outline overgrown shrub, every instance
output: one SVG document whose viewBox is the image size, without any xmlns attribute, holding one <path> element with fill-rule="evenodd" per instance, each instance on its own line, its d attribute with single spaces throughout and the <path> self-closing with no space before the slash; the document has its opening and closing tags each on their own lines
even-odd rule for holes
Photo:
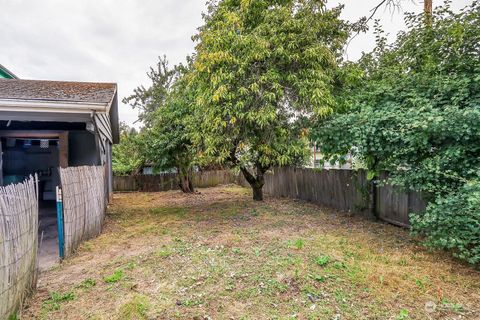
<svg viewBox="0 0 480 320">
<path fill-rule="evenodd" d="M 480 182 L 476 181 L 467 184 L 457 192 L 439 198 L 434 202 L 429 204 L 426 213 L 419 215 L 413 214 L 410 216 L 414 234 L 419 233 L 426 236 L 426 244 L 431 247 L 452 250 L 455 256 L 465 260 L 472 264 L 480 264 Z"/>
<path fill-rule="evenodd" d="M 339 93 L 338 102 L 344 111 L 319 122 L 312 135 L 324 155 L 334 160 L 350 151 L 360 156 L 372 177 L 378 176 L 380 171 L 390 171 L 389 183 L 408 189 L 422 192 L 431 203 L 426 214 L 413 219 L 413 228 L 419 234 L 426 236 L 426 243 L 432 247 L 454 249 L 458 256 L 472 263 L 478 262 L 478 234 L 471 228 L 478 228 L 480 219 L 473 206 L 467 206 L 474 196 L 472 185 L 466 181 L 480 181 L 480 3 L 476 1 L 458 13 L 451 11 L 449 1 L 442 7 L 437 7 L 431 21 L 427 23 L 424 15 L 406 14 L 407 31 L 400 33 L 393 44 L 388 44 L 379 27 L 377 28 L 377 47 L 355 64 L 345 65 L 344 72 L 352 81 Z"/>
</svg>

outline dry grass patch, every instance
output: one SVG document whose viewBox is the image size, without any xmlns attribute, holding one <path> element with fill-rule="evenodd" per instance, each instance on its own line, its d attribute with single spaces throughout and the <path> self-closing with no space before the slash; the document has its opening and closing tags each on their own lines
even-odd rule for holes
<svg viewBox="0 0 480 320">
<path fill-rule="evenodd" d="M 105 232 L 98 238 L 84 244 L 73 257 L 57 268 L 41 275 L 38 292 L 23 311 L 21 319 L 428 319 L 480 319 L 480 273 L 444 254 L 427 252 L 408 236 L 407 231 L 385 224 L 364 220 L 303 202 L 269 199 L 263 203 L 251 202 L 248 190 L 233 185 L 201 190 L 200 194 L 188 196 L 177 192 L 116 194 L 108 216 Z M 51 301 L 53 292 L 57 300 L 54 309 Z"/>
</svg>

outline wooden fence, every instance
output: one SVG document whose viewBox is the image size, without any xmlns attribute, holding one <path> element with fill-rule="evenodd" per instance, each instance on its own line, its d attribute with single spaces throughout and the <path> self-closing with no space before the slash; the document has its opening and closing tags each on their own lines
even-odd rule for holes
<svg viewBox="0 0 480 320">
<path fill-rule="evenodd" d="M 413 212 L 420 213 L 425 211 L 426 203 L 417 192 L 402 192 L 396 188 L 388 185 L 374 187 L 371 181 L 367 179 L 365 170 L 349 170 L 337 169 L 323 170 L 304 168 L 281 167 L 273 169 L 271 173 L 267 174 L 264 190 L 267 194 L 276 197 L 286 197 L 305 200 L 341 210 L 379 218 L 393 224 L 406 227 L 410 226 L 409 219 L 409 214 Z M 385 179 L 387 174 L 383 174 L 380 179 Z"/>
<path fill-rule="evenodd" d="M 146 192 L 154 192 L 174 190 L 179 189 L 178 182 L 178 175 L 175 173 L 162 173 L 164 174 L 152 175 L 120 176 L 115 176 L 113 180 L 113 187 L 114 191 L 123 192 L 137 191 Z M 234 183 L 236 180 L 236 175 L 229 170 L 218 170 L 214 171 L 203 171 L 194 173 L 193 182 L 195 188 L 199 188 L 212 187 L 223 184 Z"/>
<path fill-rule="evenodd" d="M 266 176 L 265 180 L 264 193 L 274 197 L 286 197 L 305 200 L 333 208 L 362 215 L 368 217 L 376 217 L 393 224 L 405 227 L 409 226 L 409 213 L 425 211 L 426 204 L 417 192 L 401 192 L 396 188 L 387 185 L 374 187 L 364 170 L 335 169 L 325 170 L 306 168 L 280 167 L 272 169 Z M 177 180 L 177 174 L 170 173 L 158 175 L 121 176 L 114 177 L 114 191 L 139 191 L 152 192 L 174 190 L 178 189 Z M 211 187 L 222 184 L 235 183 L 249 187 L 242 175 L 236 175 L 227 170 L 194 173 L 194 187 Z M 387 175 L 383 174 L 380 179 L 385 179 Z"/>
<path fill-rule="evenodd" d="M 24 299 L 25 295 L 31 291 L 36 285 L 37 259 L 38 237 L 38 190 L 35 178 L 31 177 L 23 183 L 4 187 L 0 187 L 0 319 L 7 319 L 15 313 Z"/>
<path fill-rule="evenodd" d="M 410 213 L 421 213 L 425 212 L 427 203 L 424 201 L 419 193 L 413 191 L 407 192 L 403 192 L 398 189 L 389 185 L 383 185 L 376 188 L 376 195 L 375 213 L 380 219 L 393 224 L 405 227 L 410 227 L 409 216 Z M 382 173 L 379 180 L 383 180 L 387 178 L 387 173 Z"/>
<path fill-rule="evenodd" d="M 84 241 L 94 237 L 100 234 L 103 225 L 108 198 L 105 186 L 105 170 L 103 166 L 84 166 L 82 167 L 72 167 L 60 169 L 61 184 L 63 196 L 63 204 L 65 251 L 65 257 L 69 255 Z"/>
<path fill-rule="evenodd" d="M 287 168 L 278 168 L 273 171 L 275 173 L 267 175 L 264 191 L 270 195 L 275 196 L 295 198 L 317 203 L 340 210 L 356 212 L 368 212 L 370 204 L 368 198 L 368 194 L 370 186 L 366 178 L 366 174 L 362 171 L 356 172 L 349 170 L 322 170 Z"/>
</svg>

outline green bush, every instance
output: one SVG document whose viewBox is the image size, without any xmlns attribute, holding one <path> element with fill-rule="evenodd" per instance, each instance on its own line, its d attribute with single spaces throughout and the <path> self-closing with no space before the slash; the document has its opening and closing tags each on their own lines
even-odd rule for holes
<svg viewBox="0 0 480 320">
<path fill-rule="evenodd" d="M 452 250 L 455 256 L 467 261 L 472 264 L 480 264 L 480 180 L 467 184 L 457 192 L 451 194 L 437 199 L 436 201 L 428 205 L 426 213 L 421 215 L 411 214 L 412 229 L 414 233 L 426 236 L 426 244 L 431 247 Z"/>
<path fill-rule="evenodd" d="M 432 247 L 456 250 L 456 255 L 472 263 L 478 263 L 478 214 L 473 204 L 476 196 L 474 184 L 466 182 L 480 180 L 480 60 L 478 56 L 478 45 L 480 41 L 480 1 L 474 1 L 467 7 L 455 14 L 450 6 L 450 2 L 446 1 L 444 6 L 435 8 L 431 23 L 425 23 L 425 15 L 406 14 L 405 19 L 408 30 L 400 33 L 394 43 L 389 44 L 381 29 L 377 25 L 377 45 L 373 52 L 364 55 L 358 63 L 345 65 L 343 73 L 352 74 L 350 83 L 338 94 L 337 101 L 342 107 L 343 112 L 321 120 L 312 131 L 312 136 L 327 160 L 342 161 L 342 156 L 350 152 L 360 158 L 369 171 L 369 177 L 375 178 L 382 171 L 389 171 L 389 183 L 407 190 L 414 190 L 422 193 L 430 204 L 425 215 L 413 218 L 414 230 L 426 237 L 426 243 Z M 356 78 L 358 69 L 362 75 Z"/>
</svg>

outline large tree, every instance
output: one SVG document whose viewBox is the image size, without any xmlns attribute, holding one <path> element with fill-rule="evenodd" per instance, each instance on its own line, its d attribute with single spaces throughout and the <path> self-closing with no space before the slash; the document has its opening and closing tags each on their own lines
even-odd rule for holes
<svg viewBox="0 0 480 320">
<path fill-rule="evenodd" d="M 194 192 L 192 180 L 193 166 L 196 155 L 196 150 L 191 141 L 192 113 L 193 94 L 186 81 L 191 62 L 187 57 L 188 66 L 180 65 L 170 67 L 166 57 L 162 57 L 159 61 L 156 68 L 152 68 L 148 74 L 152 82 L 151 86 L 147 88 L 142 86 L 136 89 L 134 94 L 123 100 L 140 110 L 140 119 L 145 125 L 141 133 L 141 138 L 136 140 L 144 161 L 158 170 L 168 170 L 175 169 L 178 173 L 180 189 L 186 193 Z"/>
<path fill-rule="evenodd" d="M 209 1 L 205 22 L 194 39 L 198 41 L 193 72 L 190 81 L 196 91 L 196 112 L 199 125 L 195 137 L 196 141 L 202 148 L 204 156 L 240 169 L 253 190 L 253 199 L 263 200 L 262 188 L 264 184 L 264 175 L 272 166 L 302 163 L 308 155 L 307 125 L 311 119 L 329 114 L 336 107 L 333 93 L 341 82 L 337 72 L 343 48 L 353 26 L 338 18 L 342 8 L 327 9 L 323 0 L 260 0 L 256 1 L 240 0 Z"/>
<path fill-rule="evenodd" d="M 151 67 L 147 75 L 151 82 L 151 84 L 148 88 L 142 85 L 134 89 L 134 94 L 121 100 L 126 104 L 130 104 L 133 108 L 138 110 L 139 116 L 139 120 L 147 127 L 152 126 L 155 111 L 164 104 L 179 74 L 175 68 L 170 67 L 166 56 L 160 57 L 155 67 Z"/>
<path fill-rule="evenodd" d="M 194 121 L 192 112 L 193 94 L 187 83 L 185 74 L 189 72 L 188 68 L 181 65 L 174 68 L 178 76 L 163 104 L 162 103 L 154 113 L 151 129 L 149 127 L 146 132 L 148 136 L 148 145 L 145 149 L 146 158 L 158 169 L 165 169 L 176 168 L 179 178 L 179 186 L 183 192 L 188 193 L 194 192 L 194 188 L 192 180 L 193 174 L 193 168 L 196 157 L 196 148 L 191 139 Z"/>
</svg>

